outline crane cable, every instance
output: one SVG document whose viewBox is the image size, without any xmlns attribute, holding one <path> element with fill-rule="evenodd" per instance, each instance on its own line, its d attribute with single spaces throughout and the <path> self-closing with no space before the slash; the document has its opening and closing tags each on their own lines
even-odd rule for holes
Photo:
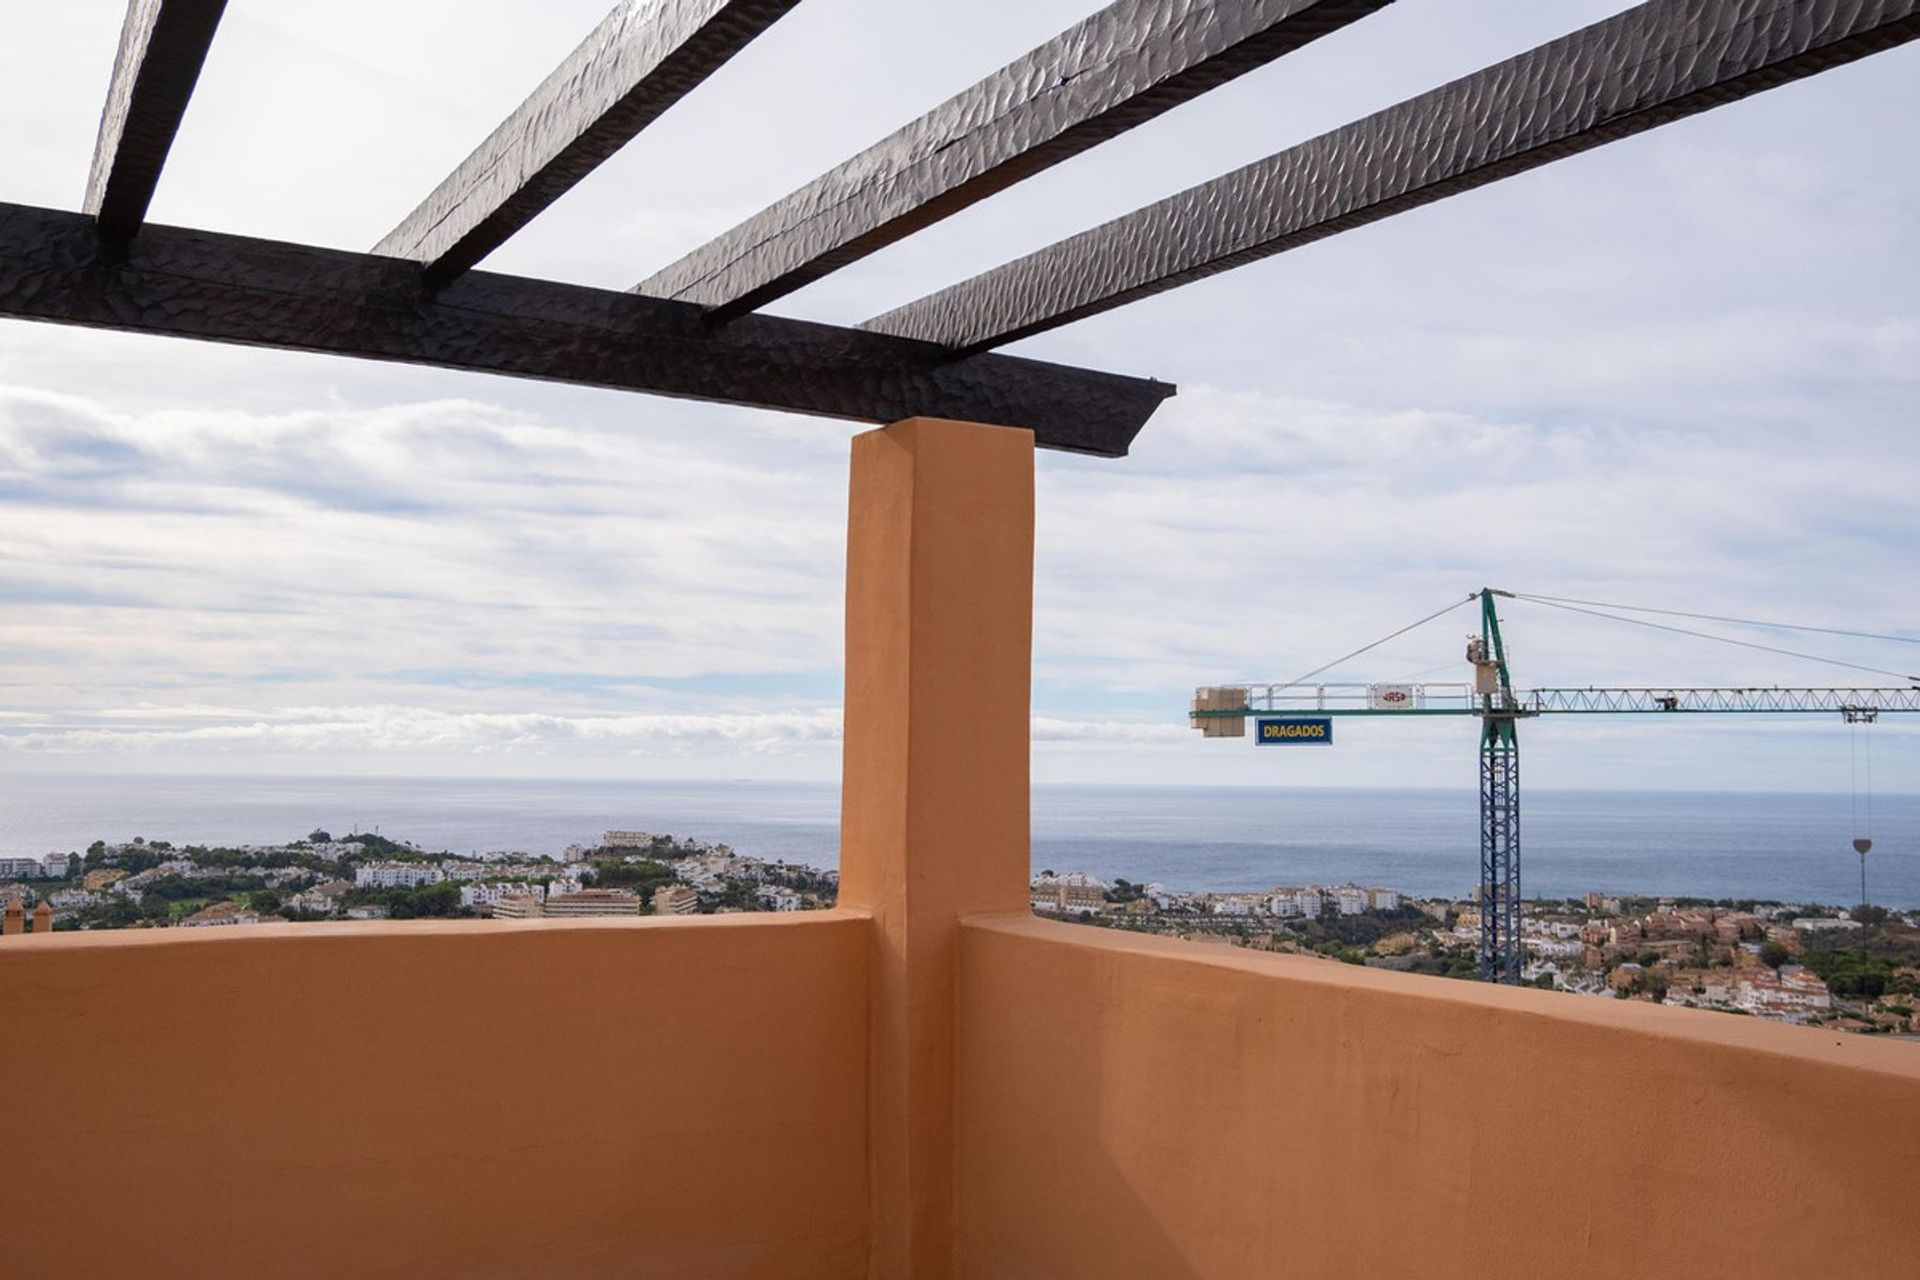
<svg viewBox="0 0 1920 1280">
<path fill-rule="evenodd" d="M 1596 608 L 1729 623 L 1762 628 L 1824 634 L 1897 643 L 1920 645 L 1920 637 L 1895 635 L 1836 628 L 1751 619 L 1667 609 L 1516 592 L 1515 598 L 1541 603 L 1590 606 Z"/>
<path fill-rule="evenodd" d="M 1899 672 L 1685 628 L 1566 603 L 1557 598 L 1516 593 L 1514 598 L 1557 609 L 1736 646 L 1894 678 L 1920 684 L 1920 677 L 1910 673 Z"/>
<path fill-rule="evenodd" d="M 1861 823 L 1861 728 L 1863 723 L 1871 725 L 1873 721 L 1862 718 L 1850 718 L 1850 755 L 1853 773 L 1853 847 L 1860 859 L 1860 890 L 1862 908 L 1869 904 L 1867 885 L 1867 856 L 1872 846 L 1872 736 L 1869 731 L 1865 739 L 1865 806 L 1866 818 L 1864 832 Z"/>
<path fill-rule="evenodd" d="M 1381 646 L 1419 627 L 1478 599 L 1480 593 L 1474 592 L 1469 595 L 1354 651 L 1314 669 L 1286 684 L 1299 685 L 1354 658 Z"/>
<path fill-rule="evenodd" d="M 1871 840 L 1873 792 L 1872 771 L 1872 738 L 1870 732 L 1865 739 L 1865 751 L 1861 750 L 1861 720 L 1856 718 L 1850 722 L 1850 756 L 1852 775 L 1853 835 Z M 1862 799 L 1862 763 L 1864 757 L 1865 826 L 1863 831 L 1861 821 Z"/>
</svg>

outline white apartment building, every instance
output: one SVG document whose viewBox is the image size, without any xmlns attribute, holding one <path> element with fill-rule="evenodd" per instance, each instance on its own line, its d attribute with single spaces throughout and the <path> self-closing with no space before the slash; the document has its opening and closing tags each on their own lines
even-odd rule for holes
<svg viewBox="0 0 1920 1280">
<path fill-rule="evenodd" d="M 179 927 L 212 927 L 259 924 L 262 918 L 257 912 L 236 903 L 224 902 L 209 906 L 179 922 Z"/>
<path fill-rule="evenodd" d="M 641 913 L 642 902 L 639 895 L 629 890 L 619 889 L 591 889 L 562 894 L 548 894 L 541 914 L 548 917 L 635 917 Z"/>
<path fill-rule="evenodd" d="M 354 887 L 344 880 L 334 880 L 321 883 L 288 898 L 286 903 L 294 909 L 309 914 L 332 915 L 338 912 L 344 895 Z"/>
<path fill-rule="evenodd" d="M 1369 905 L 1373 910 L 1382 911 L 1398 910 L 1400 904 L 1400 896 L 1396 890 L 1382 887 L 1371 887 L 1366 890 Z"/>
<path fill-rule="evenodd" d="M 1030 904 L 1034 910 L 1053 912 L 1097 911 L 1105 904 L 1108 887 L 1105 883 L 1083 872 L 1070 872 L 1063 875 L 1039 875 L 1030 880 Z"/>
<path fill-rule="evenodd" d="M 1269 914 L 1282 918 L 1302 917 L 1307 918 L 1316 918 L 1321 910 L 1323 899 L 1321 889 L 1309 888 L 1278 888 L 1268 897 L 1267 908 Z"/>
<path fill-rule="evenodd" d="M 489 863 L 509 862 L 516 860 L 524 860 L 527 855 L 523 851 L 511 850 L 489 850 L 474 855 L 478 860 Z"/>
<path fill-rule="evenodd" d="M 510 897 L 526 897 L 539 901 L 545 899 L 547 892 L 546 887 L 536 883 L 515 882 L 465 884 L 459 889 L 461 906 L 491 914 L 503 898 Z"/>
<path fill-rule="evenodd" d="M 425 884 L 439 883 L 445 879 L 445 873 L 437 867 L 422 864 L 397 862 L 376 862 L 364 864 L 356 869 L 355 884 L 357 888 L 378 888 L 415 887 Z"/>
<path fill-rule="evenodd" d="M 1804 932 L 1829 932 L 1859 930 L 1862 926 L 1859 922 L 1849 919 L 1812 917 L 1799 917 L 1791 920 L 1791 927 Z"/>
<path fill-rule="evenodd" d="M 1364 913 L 1368 906 L 1368 891 L 1353 886 L 1343 886 L 1330 891 L 1340 915 L 1358 915 Z"/>
<path fill-rule="evenodd" d="M 0 858 L 0 878 L 13 879 L 27 879 L 40 878 L 47 874 L 45 865 L 40 859 L 30 857 Z"/>
<path fill-rule="evenodd" d="M 657 888 L 652 895 L 651 901 L 653 913 L 664 915 L 691 915 L 697 912 L 699 903 L 698 894 L 692 889 L 683 885 L 670 885 Z"/>
<path fill-rule="evenodd" d="M 1798 965 L 1783 965 L 1777 974 L 1764 970 L 1740 977 L 1733 1002 L 1736 1006 L 1758 1015 L 1797 1021 L 1831 1008 L 1831 996 L 1824 982 L 1810 970 Z"/>
<path fill-rule="evenodd" d="M 797 891 L 779 886 L 764 886 L 756 890 L 756 900 L 768 909 L 777 912 L 795 912 L 802 909 L 803 899 Z"/>
<path fill-rule="evenodd" d="M 1159 910 L 1171 910 L 1177 905 L 1184 905 L 1185 895 L 1176 893 L 1160 883 L 1153 882 L 1141 886 L 1143 894 Z"/>
<path fill-rule="evenodd" d="M 765 877 L 766 865 L 758 860 L 711 850 L 680 861 L 677 868 L 683 877 L 695 882 L 709 881 L 717 888 L 728 878 L 758 883 Z"/>
</svg>

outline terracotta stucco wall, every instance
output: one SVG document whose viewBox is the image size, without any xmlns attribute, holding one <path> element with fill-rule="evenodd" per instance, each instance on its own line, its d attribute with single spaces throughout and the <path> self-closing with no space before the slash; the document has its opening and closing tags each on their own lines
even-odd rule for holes
<svg viewBox="0 0 1920 1280">
<path fill-rule="evenodd" d="M 866 974 L 869 922 L 853 915 L 672 920 L 318 925 L 18 937 L 0 943 L 0 1078 L 9 1099 L 0 1146 L 0 1204 L 7 1205 L 7 1275 L 46 1277 L 782 1277 L 860 1277 L 866 1258 Z"/>
<path fill-rule="evenodd" d="M 1300 957 L 1268 956 L 1022 918 L 977 918 L 963 928 L 957 1070 L 960 1274 L 978 1278 L 1245 1277 L 1820 1276 L 1908 1275 L 1920 1267 L 1920 1048 L 1721 1015 L 1383 973 Z"/>
</svg>

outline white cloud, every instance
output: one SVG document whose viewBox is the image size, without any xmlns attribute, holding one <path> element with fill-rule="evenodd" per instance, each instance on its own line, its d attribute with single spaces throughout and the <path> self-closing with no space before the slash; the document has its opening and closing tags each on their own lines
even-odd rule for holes
<svg viewBox="0 0 1920 1280">
<path fill-rule="evenodd" d="M 53 726 L 28 715 L 0 717 L 0 750 L 26 754 L 249 754 L 259 752 L 337 753 L 526 754 L 574 753 L 613 750 L 678 752 L 713 747 L 734 753 L 781 753 L 839 746 L 843 718 L 838 706 L 745 712 L 612 715 L 571 715 L 535 712 L 450 712 L 433 707 L 376 705 L 274 708 L 204 707 L 111 709 Z M 1179 725 L 1034 717 L 1031 730 L 1035 744 L 1163 745 L 1182 740 L 1185 729 Z"/>
</svg>

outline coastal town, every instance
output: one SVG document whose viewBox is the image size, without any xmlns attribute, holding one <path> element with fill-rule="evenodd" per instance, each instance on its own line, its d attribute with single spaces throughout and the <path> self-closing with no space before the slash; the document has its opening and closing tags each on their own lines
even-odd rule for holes
<svg viewBox="0 0 1920 1280">
<path fill-rule="evenodd" d="M 1860 1033 L 1920 1037 L 1920 918 L 1872 906 L 1844 910 L 1814 904 L 1650 898 L 1591 893 L 1576 899 L 1530 899 L 1523 905 L 1524 979 L 1534 986 L 1599 997 L 1659 1002 Z M 1281 886 L 1259 892 L 1190 892 L 1050 869 L 1032 878 L 1031 903 L 1035 912 L 1081 923 L 1400 971 L 1474 980 L 1480 920 L 1475 902 L 1415 898 L 1381 886 Z"/>
<path fill-rule="evenodd" d="M 426 851 L 373 833 L 335 837 L 317 829 L 306 837 L 279 844 L 230 847 L 178 846 L 164 840 L 96 841 L 84 852 L 0 859 L 0 896 L 12 918 L 34 915 L 36 927 L 58 929 L 195 928 L 334 920 L 484 917 L 514 919 L 707 914 L 740 911 L 799 911 L 833 904 L 838 874 L 803 865 L 740 856 L 727 846 L 632 830 L 607 831 L 594 846 L 572 845 L 559 857 L 504 850 L 464 855 Z"/>
<path fill-rule="evenodd" d="M 536 919 L 804 911 L 831 907 L 837 898 L 838 873 L 808 865 L 754 858 L 721 844 L 638 830 L 612 830 L 554 856 L 512 851 L 436 853 L 371 832 L 341 836 L 319 829 L 286 843 L 214 848 L 138 838 L 119 843 L 96 841 L 83 852 L 0 858 L 0 895 L 7 931 L 295 925 L 311 921 L 434 918 Z M 1535 986 L 1599 997 L 1660 1002 L 1869 1034 L 1920 1035 L 1920 918 L 1880 908 L 1637 897 L 1592 893 L 1576 899 L 1531 899 L 1524 904 L 1525 980 Z M 1420 899 L 1383 886 L 1278 886 L 1263 891 L 1205 892 L 1045 869 L 1030 881 L 1030 904 L 1037 913 L 1075 923 L 1450 978 L 1477 979 L 1478 907 L 1472 900 Z"/>
</svg>

